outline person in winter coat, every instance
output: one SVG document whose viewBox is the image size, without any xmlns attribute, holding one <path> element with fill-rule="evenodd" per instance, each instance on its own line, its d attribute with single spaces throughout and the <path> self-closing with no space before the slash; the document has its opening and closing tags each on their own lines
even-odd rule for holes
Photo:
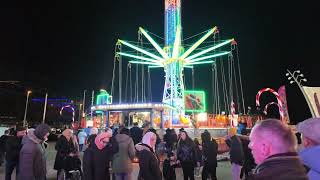
<svg viewBox="0 0 320 180">
<path fill-rule="evenodd" d="M 216 175 L 217 159 L 218 146 L 217 142 L 213 139 L 211 141 L 211 136 L 209 132 L 207 131 L 205 131 L 205 132 L 201 134 L 202 144 L 203 156 L 204 161 L 204 165 L 202 173 L 202 180 L 207 180 L 209 173 L 210 175 L 212 180 L 216 180 L 217 179 Z"/>
<path fill-rule="evenodd" d="M 200 172 L 201 174 L 201 168 L 203 165 L 202 157 L 203 155 L 202 146 L 201 146 L 199 141 L 198 138 L 195 138 L 194 140 L 196 151 L 197 157 L 197 159 L 198 157 L 197 162 L 200 162 L 200 166 L 195 167 L 195 173 L 194 173 L 196 177 L 201 177 Z"/>
<path fill-rule="evenodd" d="M 1 167 L 4 161 L 5 153 L 6 142 L 8 137 L 9 137 L 9 132 L 10 132 L 7 128 L 7 131 L 6 129 L 4 133 L 0 138 L 0 165 Z"/>
<path fill-rule="evenodd" d="M 96 128 L 91 128 L 90 131 L 89 137 L 88 137 L 87 141 L 86 145 L 87 143 L 87 147 L 89 147 L 94 144 L 95 139 L 98 133 L 98 129 Z"/>
<path fill-rule="evenodd" d="M 226 139 L 226 143 L 230 149 L 230 153 L 229 151 L 230 156 L 231 168 L 232 176 L 232 180 L 238 180 L 242 179 L 240 177 L 241 171 L 244 161 L 244 156 L 243 145 L 241 139 L 241 134 L 237 134 L 231 136 Z M 241 131 L 244 133 L 245 133 L 245 131 Z"/>
<path fill-rule="evenodd" d="M 198 156 L 196 152 L 195 144 L 194 143 L 188 135 L 186 131 L 182 130 L 180 134 L 180 139 L 177 146 L 177 155 L 178 163 L 180 163 L 182 167 L 183 172 L 184 180 L 188 180 L 189 177 L 192 180 L 194 180 L 194 167 L 199 165 L 200 167 L 200 162 L 197 162 Z"/>
<path fill-rule="evenodd" d="M 44 143 L 48 138 L 50 130 L 50 127 L 46 124 L 39 124 L 34 131 L 29 129 L 28 134 L 28 135 L 24 137 L 22 142 L 23 146 L 20 152 L 19 167 L 20 171 L 19 172 L 18 180 L 46 180 L 46 172 L 47 174 L 46 165 L 46 160 Z"/>
<path fill-rule="evenodd" d="M 88 148 L 85 150 L 83 160 L 83 170 L 84 180 L 110 180 L 109 165 L 110 161 L 111 161 L 114 154 L 118 152 L 119 148 L 117 143 L 112 137 L 112 131 L 113 130 L 109 129 L 105 132 L 103 132 L 97 135 L 95 139 L 93 144 Z"/>
<path fill-rule="evenodd" d="M 159 160 L 156 154 L 155 153 L 155 146 L 157 137 L 156 136 L 153 132 L 147 132 L 143 137 L 142 139 L 142 143 L 137 144 L 135 147 L 137 151 L 137 156 L 139 160 L 139 165 L 140 169 L 139 171 L 138 180 L 161 180 L 162 176 L 159 165 Z"/>
<path fill-rule="evenodd" d="M 142 129 L 138 127 L 138 123 L 137 122 L 133 123 L 134 126 L 130 129 L 130 133 L 134 143 L 134 145 L 138 144 L 142 139 L 143 130 Z"/>
<path fill-rule="evenodd" d="M 55 148 L 57 151 L 56 157 L 55 158 L 54 169 L 57 170 L 57 176 L 60 174 L 61 170 L 69 171 L 74 169 L 73 161 L 74 160 L 72 159 L 77 157 L 77 150 L 74 144 L 72 139 L 73 133 L 71 129 L 65 129 L 62 133 L 62 134 L 59 138 L 56 143 Z"/>
<path fill-rule="evenodd" d="M 251 174 L 253 170 L 256 166 L 251 150 L 248 146 L 249 146 L 250 141 L 248 136 L 239 136 L 241 140 L 243 149 L 243 157 L 244 157 L 243 161 L 243 165 L 241 170 L 240 177 L 241 178 L 249 176 L 249 174 Z"/>
<path fill-rule="evenodd" d="M 163 169 L 162 167 L 163 174 L 163 178 L 166 180 L 176 180 L 176 176 L 175 169 L 177 166 L 176 161 L 176 157 L 173 151 L 169 152 L 167 152 L 167 155 L 164 161 L 163 162 Z"/>
<path fill-rule="evenodd" d="M 149 130 L 150 126 L 150 122 L 149 121 L 145 121 L 142 126 L 143 132 L 142 136 L 143 135 L 144 136 Z"/>
<path fill-rule="evenodd" d="M 78 134 L 79 144 L 79 151 L 82 152 L 84 148 L 87 136 L 86 132 L 82 129 L 80 129 Z"/>
<path fill-rule="evenodd" d="M 132 161 L 135 155 L 135 151 L 134 144 L 132 139 L 129 135 L 129 130 L 126 128 L 122 128 L 119 135 L 118 133 L 115 137 L 115 139 L 119 145 L 119 151 L 113 156 L 112 165 L 112 170 L 115 176 L 115 180 L 120 180 L 124 179 L 127 180 L 131 180 L 131 173 L 133 169 L 132 165 Z"/>
<path fill-rule="evenodd" d="M 319 160 L 320 154 L 320 118 L 311 118 L 302 122 L 297 125 L 297 129 L 303 136 L 302 142 L 305 149 L 301 150 L 299 154 L 299 155 L 303 162 L 303 163 L 307 168 L 308 172 L 308 176 L 310 180 L 319 180 L 320 178 L 320 158 Z"/>
<path fill-rule="evenodd" d="M 21 126 L 16 127 L 16 131 L 11 131 L 11 135 L 13 136 L 8 136 L 5 145 L 5 153 L 6 151 L 5 158 L 6 162 L 5 167 L 5 179 L 7 180 L 11 180 L 11 176 L 14 169 L 16 169 L 16 177 L 18 177 L 19 171 L 19 157 L 20 151 L 22 147 L 22 140 L 23 138 L 26 134 L 26 128 Z"/>
<path fill-rule="evenodd" d="M 253 156 L 257 165 L 254 173 L 245 178 L 248 180 L 307 180 L 308 178 L 306 171 L 297 153 L 296 152 L 297 142 L 296 138 L 291 129 L 291 128 L 279 120 L 275 119 L 266 119 L 256 124 L 252 130 L 250 136 L 250 140 L 249 147 L 252 151 Z"/>
<path fill-rule="evenodd" d="M 165 145 L 168 152 L 171 152 L 173 150 L 174 142 L 173 136 L 172 134 L 172 130 L 168 128 L 167 130 L 166 128 L 166 133 L 163 137 L 164 142 L 166 143 Z"/>
</svg>

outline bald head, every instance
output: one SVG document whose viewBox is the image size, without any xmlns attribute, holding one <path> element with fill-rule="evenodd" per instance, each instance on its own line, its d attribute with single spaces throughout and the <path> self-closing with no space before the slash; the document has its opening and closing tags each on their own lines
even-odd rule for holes
<svg viewBox="0 0 320 180">
<path fill-rule="evenodd" d="M 290 127 L 286 125 L 279 120 L 275 119 L 267 119 L 260 122 L 255 125 L 250 136 L 250 141 L 249 148 L 251 148 L 256 161 L 259 164 L 265 159 L 272 155 L 282 153 L 291 152 L 295 152 L 297 145 L 297 141 L 295 136 Z"/>
</svg>

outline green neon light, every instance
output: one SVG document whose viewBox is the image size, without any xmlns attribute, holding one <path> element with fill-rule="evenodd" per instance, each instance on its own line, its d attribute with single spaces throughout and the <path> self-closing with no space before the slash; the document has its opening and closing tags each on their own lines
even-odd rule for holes
<svg viewBox="0 0 320 180">
<path fill-rule="evenodd" d="M 119 42 L 138 51 L 147 55 L 151 57 L 160 61 L 164 61 L 164 59 L 151 53 L 144 50 L 140 48 L 129 43 L 122 40 L 118 40 Z"/>
<path fill-rule="evenodd" d="M 215 27 L 213 28 L 200 39 L 192 46 L 179 58 L 184 59 L 194 51 L 200 44 L 204 41 L 212 34 L 216 31 L 217 27 Z"/>
<path fill-rule="evenodd" d="M 207 64 L 215 62 L 216 61 L 202 61 L 200 62 L 188 63 L 188 65 L 196 65 L 203 64 Z"/>
<path fill-rule="evenodd" d="M 178 25 L 177 29 L 176 36 L 174 44 L 172 58 L 177 59 L 179 55 L 179 51 L 181 42 L 181 29 Z"/>
<path fill-rule="evenodd" d="M 148 66 L 148 68 L 162 68 L 164 66 Z"/>
<path fill-rule="evenodd" d="M 186 65 L 182 67 L 187 68 L 191 68 L 192 70 L 193 66 L 188 66 Z"/>
<path fill-rule="evenodd" d="M 101 105 L 101 101 L 105 96 L 107 100 L 107 104 L 110 104 L 109 99 L 109 94 L 99 94 L 98 96 L 97 94 L 97 98 L 96 105 Z"/>
<path fill-rule="evenodd" d="M 133 55 L 121 52 L 116 53 L 123 56 L 131 57 L 136 59 L 145 60 L 146 61 L 158 63 L 160 61 L 158 61 L 154 59 L 144 57 L 140 56 Z"/>
<path fill-rule="evenodd" d="M 226 41 L 212 47 L 200 52 L 195 54 L 191 56 L 186 58 L 186 60 L 190 60 L 202 55 L 213 50 L 225 45 L 233 41 L 235 39 L 229 39 L 231 40 L 226 40 Z"/>
<path fill-rule="evenodd" d="M 200 94 L 201 97 L 202 95 L 203 103 L 203 108 L 198 110 L 190 109 L 185 109 L 186 112 L 205 112 L 206 110 L 206 104 L 205 93 L 204 91 L 190 90 L 185 90 L 184 93 L 184 100 L 187 93 L 188 94 Z"/>
<path fill-rule="evenodd" d="M 137 64 L 144 64 L 151 65 L 160 66 L 160 63 L 152 63 L 148 62 L 136 61 L 129 61 L 130 63 Z"/>
<path fill-rule="evenodd" d="M 212 55 L 202 57 L 191 60 L 187 62 L 187 64 L 192 63 L 203 60 L 212 58 L 221 56 L 226 55 L 231 53 L 229 52 L 224 52 L 220 53 Z"/>
<path fill-rule="evenodd" d="M 168 56 L 158 44 L 152 39 L 142 27 L 139 28 L 139 29 L 142 33 L 149 41 L 162 56 L 164 59 L 168 59 L 169 58 Z"/>
<path fill-rule="evenodd" d="M 103 115 L 103 111 L 94 111 L 97 113 L 98 115 L 98 113 Z"/>
</svg>

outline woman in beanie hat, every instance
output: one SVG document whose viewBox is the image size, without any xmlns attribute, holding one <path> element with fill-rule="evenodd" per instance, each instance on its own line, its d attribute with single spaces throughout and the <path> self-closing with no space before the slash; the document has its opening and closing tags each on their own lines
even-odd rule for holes
<svg viewBox="0 0 320 180">
<path fill-rule="evenodd" d="M 28 135 L 24 138 L 22 142 L 23 146 L 20 152 L 19 167 L 20 171 L 19 172 L 19 178 L 17 179 L 30 180 L 46 180 L 46 162 L 44 142 L 47 140 L 48 136 L 49 136 L 50 128 L 47 124 L 39 124 L 34 131 L 28 131 Z"/>
<path fill-rule="evenodd" d="M 111 140 L 112 134 L 112 129 L 111 131 L 110 129 L 105 132 L 103 132 L 97 135 L 95 139 L 93 144 L 85 150 L 83 160 L 83 170 L 84 180 L 109 180 L 110 178 L 109 167 L 109 163 L 111 160 L 114 154 L 117 153 L 119 148 L 117 143 L 112 138 Z"/>
</svg>

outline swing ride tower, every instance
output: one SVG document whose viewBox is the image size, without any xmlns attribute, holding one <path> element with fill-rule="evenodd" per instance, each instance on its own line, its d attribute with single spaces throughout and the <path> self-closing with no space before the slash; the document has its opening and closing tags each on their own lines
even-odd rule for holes
<svg viewBox="0 0 320 180">
<path fill-rule="evenodd" d="M 207 38 L 213 35 L 218 31 L 216 26 L 210 29 L 198 40 L 191 46 L 184 47 L 182 41 L 181 6 L 181 0 L 165 0 L 165 6 L 164 39 L 164 47 L 162 47 L 150 36 L 148 32 L 141 27 L 139 28 L 139 32 L 146 38 L 156 51 L 156 53 L 154 53 L 149 50 L 137 45 L 124 40 L 118 40 L 118 44 L 125 46 L 139 53 L 140 55 L 122 51 L 116 52 L 116 56 L 128 57 L 135 60 L 128 61 L 133 64 L 138 64 L 147 65 L 148 69 L 153 68 L 163 68 L 165 73 L 165 78 L 162 102 L 171 106 L 175 109 L 170 109 L 165 116 L 170 120 L 172 125 L 179 124 L 179 119 L 185 115 L 184 94 L 185 87 L 183 78 L 184 74 L 183 72 L 185 68 L 194 68 L 194 66 L 201 64 L 211 64 L 215 62 L 215 58 L 222 56 L 229 55 L 232 51 L 217 51 L 218 48 L 230 44 L 235 40 L 232 39 L 224 40 L 210 46 L 206 46 L 206 49 L 197 49 Z"/>
</svg>

